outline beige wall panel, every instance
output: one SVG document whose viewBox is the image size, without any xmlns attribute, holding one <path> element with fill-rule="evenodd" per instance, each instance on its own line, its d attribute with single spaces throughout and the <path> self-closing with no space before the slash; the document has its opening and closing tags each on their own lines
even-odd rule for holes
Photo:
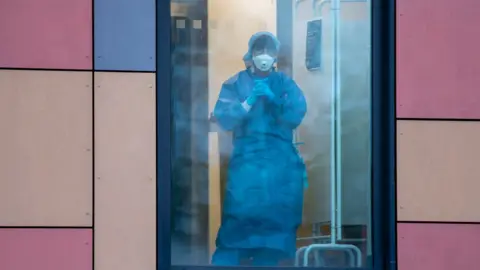
<svg viewBox="0 0 480 270">
<path fill-rule="evenodd" d="M 156 169 L 155 91 L 155 74 L 129 73 L 95 73 L 95 163 L 96 167 L 95 192 L 95 270 L 129 270 L 134 269 L 155 270 L 156 208 Z"/>
<path fill-rule="evenodd" d="M 480 204 L 480 197 L 477 192 L 480 188 L 480 168 L 479 164 L 480 156 L 480 123 L 474 122 L 434 121 L 398 121 L 397 128 L 397 174 L 398 220 L 403 221 L 425 221 L 480 222 L 480 212 L 477 208 Z"/>
<path fill-rule="evenodd" d="M 91 72 L 24 71 L 4 70 L 0 72 L 0 121 L 1 125 L 0 146 L 0 225 L 5 226 L 90 226 L 92 217 L 92 105 Z"/>
</svg>

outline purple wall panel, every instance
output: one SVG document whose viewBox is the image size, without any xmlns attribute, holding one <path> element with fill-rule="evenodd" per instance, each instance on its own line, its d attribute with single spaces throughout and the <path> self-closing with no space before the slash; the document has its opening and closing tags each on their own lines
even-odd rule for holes
<svg viewBox="0 0 480 270">
<path fill-rule="evenodd" d="M 403 0 L 397 2 L 397 116 L 405 118 L 468 118 L 480 119 L 480 94 L 479 90 L 480 82 L 480 54 L 478 50 L 480 46 L 480 37 L 478 27 L 480 20 L 478 13 L 480 9 L 480 1 L 474 0 L 463 0 L 459 2 L 446 0 Z"/>
<path fill-rule="evenodd" d="M 479 269 L 480 249 L 477 244 L 480 243 L 480 224 L 404 224 L 400 223 L 398 226 L 398 252 L 399 270 L 450 270 Z"/>
<path fill-rule="evenodd" d="M 0 269 L 7 270 L 92 270 L 92 233 L 90 229 L 0 229 Z"/>
<path fill-rule="evenodd" d="M 15 68 L 87 69 L 91 69 L 92 65 L 92 11 L 91 0 L 13 0 L 0 2 L 0 67 Z"/>
</svg>

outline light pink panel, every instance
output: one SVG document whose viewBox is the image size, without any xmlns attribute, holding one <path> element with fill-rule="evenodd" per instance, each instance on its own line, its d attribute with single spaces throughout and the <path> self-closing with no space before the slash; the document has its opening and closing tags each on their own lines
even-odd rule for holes
<svg viewBox="0 0 480 270">
<path fill-rule="evenodd" d="M 33 68 L 78 69 L 92 69 L 92 13 L 91 0 L 2 0 L 0 6 L 0 67 Z"/>
<path fill-rule="evenodd" d="M 96 168 L 95 187 L 95 258 L 96 270 L 129 270 L 133 269 L 150 270 L 155 270 L 156 258 L 156 167 L 155 75 L 151 73 L 95 73 L 95 140 L 96 144 L 95 159 Z"/>
<path fill-rule="evenodd" d="M 443 221 L 480 222 L 480 214 L 479 210 L 480 200 L 479 192 L 480 188 L 480 122 L 434 121 L 398 121 L 397 128 L 397 179 L 398 221 Z"/>
<path fill-rule="evenodd" d="M 480 249 L 477 244 L 480 243 L 480 225 L 452 224 L 405 224 L 399 223 L 398 228 L 398 270 L 474 270 L 479 269 Z"/>
<path fill-rule="evenodd" d="M 480 38 L 479 31 L 480 17 L 477 13 L 480 9 L 480 1 L 474 0 L 453 1 L 449 0 L 402 0 L 397 2 L 397 117 L 412 118 L 471 118 L 480 119 L 480 94 L 479 90 L 480 80 L 480 54 L 478 50 L 480 46 Z"/>
<path fill-rule="evenodd" d="M 1 70 L 0 75 L 0 121 L 1 125 L 0 144 L 0 225 L 5 226 L 90 226 L 92 218 L 92 106 L 91 72 L 23 71 Z"/>
<path fill-rule="evenodd" d="M 92 270 L 92 237 L 90 229 L 0 229 L 0 269 L 7 270 Z"/>
</svg>

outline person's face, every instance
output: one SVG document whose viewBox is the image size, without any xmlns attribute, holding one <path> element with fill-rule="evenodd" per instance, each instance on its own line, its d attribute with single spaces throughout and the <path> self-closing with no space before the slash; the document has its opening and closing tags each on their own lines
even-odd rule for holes
<svg viewBox="0 0 480 270">
<path fill-rule="evenodd" d="M 252 53 L 253 58 L 254 57 L 260 55 L 266 54 L 274 58 L 278 57 L 277 56 L 276 50 L 271 48 L 265 47 L 267 48 L 263 47 L 265 48 L 255 48 Z"/>
<path fill-rule="evenodd" d="M 252 49 L 252 55 L 253 57 L 261 55 L 268 55 L 274 58 L 278 57 L 277 56 L 277 53 L 275 43 L 272 39 L 271 37 L 265 36 L 261 36 L 255 43 Z"/>
<path fill-rule="evenodd" d="M 266 73 L 270 72 L 277 56 L 276 48 L 274 41 L 267 37 L 260 37 L 257 41 L 252 48 L 252 58 L 256 72 L 262 73 Z"/>
</svg>

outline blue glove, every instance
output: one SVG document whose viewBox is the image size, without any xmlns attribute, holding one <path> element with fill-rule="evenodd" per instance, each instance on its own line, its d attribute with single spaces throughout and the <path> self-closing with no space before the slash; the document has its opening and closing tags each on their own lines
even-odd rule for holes
<svg viewBox="0 0 480 270">
<path fill-rule="evenodd" d="M 255 95 L 257 97 L 264 97 L 271 101 L 275 98 L 275 96 L 273 92 L 269 86 L 265 81 L 256 81 L 255 84 L 255 86 L 253 90 L 253 95 Z"/>
<path fill-rule="evenodd" d="M 257 101 L 258 97 L 255 95 L 253 94 L 246 99 L 246 103 L 250 106 L 254 106 L 252 105 Z"/>
<path fill-rule="evenodd" d="M 264 79 L 262 80 L 257 80 L 254 82 L 255 84 L 252 92 L 250 96 L 246 99 L 246 103 L 250 106 L 254 106 L 253 105 L 258 99 L 260 97 L 269 95 L 269 91 L 273 96 L 273 93 L 269 88 L 268 84 L 266 83 L 268 79 Z"/>
</svg>

